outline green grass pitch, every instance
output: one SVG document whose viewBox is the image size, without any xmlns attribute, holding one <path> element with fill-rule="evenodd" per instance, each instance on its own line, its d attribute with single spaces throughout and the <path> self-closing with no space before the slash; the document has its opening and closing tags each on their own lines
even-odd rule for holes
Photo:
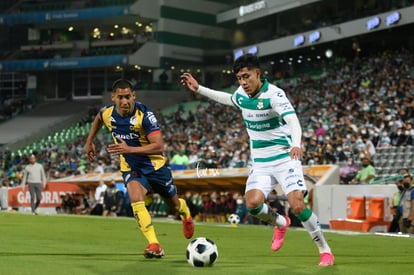
<svg viewBox="0 0 414 275">
<path fill-rule="evenodd" d="M 27 214 L 0 212 L 0 274 L 8 275 L 25 274 L 164 274 L 172 275 L 179 274 L 308 274 L 413 274 L 414 258 L 414 238 L 390 237 L 371 234 L 356 234 L 328 231 L 325 235 L 335 255 L 335 267 L 321 267 L 317 265 L 319 261 L 318 251 L 307 233 L 301 229 L 290 228 L 287 233 L 284 247 L 278 252 L 271 252 L 270 243 L 273 232 L 271 226 L 255 225 L 242 225 L 233 228 L 228 224 L 214 224 L 196 223 L 195 233 L 194 237 L 208 237 L 217 244 L 219 252 L 218 260 L 213 267 L 196 268 L 189 265 L 186 260 L 185 253 L 189 241 L 182 236 L 181 222 L 154 219 L 155 228 L 166 255 L 161 259 L 145 259 L 142 253 L 147 244 L 133 218 L 112 218 L 85 216 L 53 215 L 49 216 L 43 215 L 34 216 Z"/>
</svg>

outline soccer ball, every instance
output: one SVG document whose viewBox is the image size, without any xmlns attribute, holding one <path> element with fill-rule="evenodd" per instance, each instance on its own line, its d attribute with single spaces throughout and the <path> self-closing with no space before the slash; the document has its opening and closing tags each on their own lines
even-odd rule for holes
<svg viewBox="0 0 414 275">
<path fill-rule="evenodd" d="M 216 244 L 211 240 L 207 238 L 203 237 L 198 237 L 191 241 L 188 245 L 186 251 L 186 257 L 189 264 L 195 267 L 200 267 L 211 266 L 217 261 L 218 255 L 218 250 Z"/>
<path fill-rule="evenodd" d="M 240 222 L 240 217 L 236 214 L 235 213 L 231 214 L 228 218 L 228 222 L 231 224 L 239 224 Z"/>
</svg>

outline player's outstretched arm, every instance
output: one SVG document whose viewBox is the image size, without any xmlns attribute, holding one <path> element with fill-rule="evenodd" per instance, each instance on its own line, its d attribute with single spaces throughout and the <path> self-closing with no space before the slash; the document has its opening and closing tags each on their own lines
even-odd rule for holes
<svg viewBox="0 0 414 275">
<path fill-rule="evenodd" d="M 192 75 L 188 73 L 183 73 L 180 78 L 182 85 L 187 86 L 192 92 L 197 93 L 198 93 L 211 99 L 222 104 L 233 106 L 233 104 L 231 100 L 231 95 L 227 93 L 220 91 L 218 91 L 199 85 L 198 81 L 194 79 Z"/>
<path fill-rule="evenodd" d="M 199 87 L 199 84 L 197 80 L 189 73 L 183 73 L 180 77 L 181 83 L 193 92 L 197 92 Z"/>
<path fill-rule="evenodd" d="M 99 113 L 98 113 L 95 118 L 92 125 L 86 141 L 84 151 L 88 157 L 88 160 L 91 161 L 95 159 L 96 155 L 96 150 L 93 141 L 95 137 L 99 131 L 102 127 L 103 123 L 102 119 Z"/>
</svg>

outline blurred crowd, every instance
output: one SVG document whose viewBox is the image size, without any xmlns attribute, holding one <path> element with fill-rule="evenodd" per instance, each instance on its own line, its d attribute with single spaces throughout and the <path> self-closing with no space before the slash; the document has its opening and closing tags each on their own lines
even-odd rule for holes
<svg viewBox="0 0 414 275">
<path fill-rule="evenodd" d="M 403 49 L 398 52 L 387 52 L 362 58 L 356 57 L 355 60 L 337 63 L 333 69 L 324 71 L 319 78 L 312 78 L 308 74 L 293 81 L 280 81 L 275 83 L 285 90 L 295 106 L 303 127 L 303 137 L 302 144 L 304 156 L 303 161 L 304 165 L 323 164 L 344 164 L 351 159 L 357 163 L 364 157 L 372 158 L 376 152 L 375 148 L 394 146 L 414 145 L 414 74 L 413 54 Z M 167 154 L 170 160 L 174 160 L 174 155 L 182 153 L 189 159 L 178 163 L 171 161 L 178 169 L 193 168 L 200 163 L 210 168 L 245 167 L 250 166 L 248 138 L 242 120 L 234 108 L 210 102 L 206 108 L 200 105 L 194 113 L 181 110 L 169 116 L 161 117 L 161 124 L 164 128 L 164 134 L 167 144 Z"/>
<path fill-rule="evenodd" d="M 11 98 L 3 100 L 0 95 L 0 122 L 3 121 L 10 119 L 27 111 L 31 110 L 34 106 L 35 105 L 32 101 L 31 99 L 25 97 L 21 98 Z"/>
</svg>

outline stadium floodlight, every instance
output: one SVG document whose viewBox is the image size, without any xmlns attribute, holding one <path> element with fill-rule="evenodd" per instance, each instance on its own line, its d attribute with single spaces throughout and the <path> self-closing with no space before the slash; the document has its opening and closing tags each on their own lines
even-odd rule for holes
<svg viewBox="0 0 414 275">
<path fill-rule="evenodd" d="M 328 58 L 331 58 L 333 55 L 333 51 L 331 49 L 327 49 L 325 52 L 325 56 Z"/>
</svg>

